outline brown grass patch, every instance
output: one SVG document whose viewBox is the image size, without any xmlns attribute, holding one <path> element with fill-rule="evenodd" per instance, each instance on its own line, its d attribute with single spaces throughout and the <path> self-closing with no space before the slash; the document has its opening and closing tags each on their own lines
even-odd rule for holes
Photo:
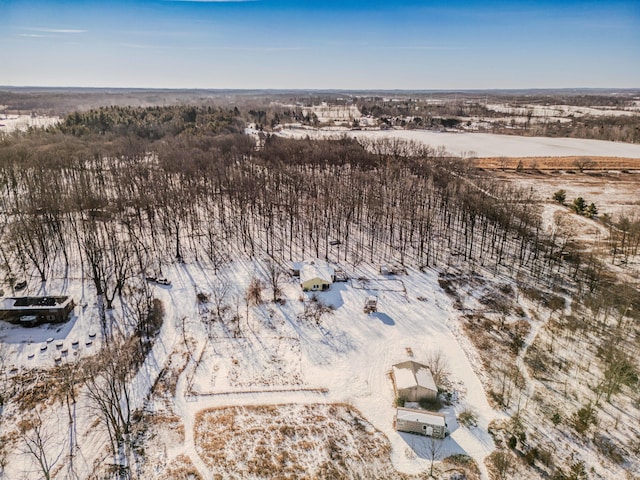
<svg viewBox="0 0 640 480">
<path fill-rule="evenodd" d="M 197 413 L 194 431 L 196 450 L 215 476 L 221 475 L 225 478 L 311 479 L 330 478 L 412 478 L 398 473 L 391 467 L 390 456 L 391 447 L 386 437 L 365 420 L 357 410 L 346 404 L 313 404 L 307 405 L 292 404 L 288 405 L 275 405 L 215 408 Z"/>
<path fill-rule="evenodd" d="M 577 164 L 587 159 L 593 163 L 584 171 L 597 170 L 640 170 L 640 159 L 636 158 L 606 157 L 593 157 L 569 156 L 567 157 L 496 157 L 478 158 L 473 160 L 474 165 L 480 168 L 489 169 L 503 169 L 514 170 L 518 168 L 525 170 L 571 170 L 578 171 Z"/>
<path fill-rule="evenodd" d="M 185 455 L 180 455 L 173 459 L 171 464 L 166 469 L 158 478 L 158 480 L 202 480 L 202 477 L 194 466 L 189 457 Z"/>
</svg>

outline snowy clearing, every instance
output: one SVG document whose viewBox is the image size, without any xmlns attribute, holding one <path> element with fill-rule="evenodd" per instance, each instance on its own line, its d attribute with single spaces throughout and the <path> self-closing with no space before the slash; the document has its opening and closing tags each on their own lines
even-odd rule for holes
<svg viewBox="0 0 640 480">
<path fill-rule="evenodd" d="M 299 129 L 284 129 L 276 134 L 288 138 L 329 138 L 345 135 L 358 139 L 377 140 L 395 138 L 422 143 L 436 148 L 442 147 L 451 154 L 466 157 L 502 157 L 587 156 L 601 156 L 635 158 L 640 159 L 640 145 L 585 139 L 537 137 L 527 137 L 481 133 L 464 133 L 438 132 L 422 130 L 372 130 L 368 131 Z"/>
<path fill-rule="evenodd" d="M 36 128 L 48 127 L 56 123 L 61 119 L 58 117 L 23 115 L 16 115 L 0 114 L 0 132 L 8 133 L 17 130 L 26 130 L 31 127 Z"/>
<path fill-rule="evenodd" d="M 177 266 L 172 275 L 173 287 L 162 292 L 170 296 L 171 309 L 188 319 L 186 328 L 197 338 L 194 357 L 199 359 L 194 371 L 190 373 L 192 387 L 186 405 L 193 415 L 201 409 L 234 405 L 250 405 L 292 403 L 347 403 L 358 409 L 366 420 L 388 437 L 391 443 L 393 466 L 403 472 L 415 474 L 424 471 L 429 463 L 420 452 L 425 450 L 426 438 L 396 432 L 393 427 L 394 403 L 393 387 L 388 374 L 393 364 L 409 359 L 409 351 L 417 361 L 438 349 L 444 353 L 452 371 L 458 403 L 446 409 L 451 436 L 444 440 L 443 456 L 465 452 L 482 465 L 482 459 L 493 450 L 493 443 L 486 429 L 495 414 L 488 404 L 480 381 L 448 326 L 450 308 L 448 298 L 440 289 L 435 275 L 413 272 L 401 278 L 408 291 L 379 291 L 379 312 L 370 315 L 362 314 L 363 301 L 374 290 L 352 288 L 350 284 L 334 284 L 330 291 L 317 294 L 319 298 L 335 307 L 334 314 L 323 319 L 320 326 L 299 319 L 304 307 L 299 286 L 293 280 L 284 286 L 285 305 L 266 304 L 250 309 L 247 317 L 241 308 L 241 334 L 237 339 L 220 322 L 197 321 L 208 316 L 195 302 L 196 291 L 206 291 L 208 285 L 232 283 L 241 291 L 259 266 L 252 262 L 237 262 L 216 278 L 210 270 L 189 265 Z M 471 430 L 458 426 L 455 417 L 456 411 L 470 405 L 479 412 L 479 426 Z M 382 278 L 371 266 L 350 273 L 355 277 Z M 234 298 L 233 289 L 228 298 Z"/>
</svg>

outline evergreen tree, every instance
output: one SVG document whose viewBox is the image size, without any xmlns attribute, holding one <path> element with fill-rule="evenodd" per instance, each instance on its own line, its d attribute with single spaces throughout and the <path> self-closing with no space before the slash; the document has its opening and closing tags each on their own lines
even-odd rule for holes
<svg viewBox="0 0 640 480">
<path fill-rule="evenodd" d="M 563 188 L 554 193 L 553 197 L 554 201 L 564 205 L 566 200 L 566 192 Z"/>
<path fill-rule="evenodd" d="M 581 197 L 576 197 L 578 198 L 574 199 L 572 207 L 575 212 L 580 215 L 584 214 L 585 210 L 587 206 L 585 200 Z"/>
</svg>

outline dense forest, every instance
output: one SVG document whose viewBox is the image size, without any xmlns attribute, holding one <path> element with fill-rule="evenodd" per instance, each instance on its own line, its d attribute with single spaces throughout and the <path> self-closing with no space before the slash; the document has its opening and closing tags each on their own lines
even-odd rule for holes
<svg viewBox="0 0 640 480">
<path fill-rule="evenodd" d="M 268 254 L 288 261 L 301 254 L 327 258 L 337 248 L 330 241 L 340 240 L 335 257 L 351 263 L 379 258 L 426 267 L 448 264 L 453 257 L 496 268 L 523 269 L 539 277 L 568 268 L 558 259 L 565 246 L 562 239 L 546 238 L 540 229 L 540 220 L 528 201 L 531 192 L 508 189 L 472 171 L 467 164 L 426 147 L 398 142 L 385 142 L 364 147 L 353 140 L 308 141 L 268 137 L 262 150 L 256 151 L 250 138 L 241 134 L 242 124 L 237 110 L 185 107 L 152 107 L 141 109 L 113 108 L 71 114 L 55 129 L 3 137 L 0 151 L 3 223 L 3 264 L 14 275 L 18 264 L 23 275 L 34 267 L 45 281 L 55 267 L 71 268 L 69 259 L 78 251 L 88 265 L 93 258 L 88 240 L 117 242 L 123 247 L 110 249 L 141 267 L 176 259 L 207 257 L 224 259 L 237 248 L 249 255 Z M 588 264 L 576 254 L 573 269 L 579 277 Z M 120 275 L 128 276 L 135 270 L 132 262 Z M 121 287 L 123 278 L 113 280 Z"/>
</svg>

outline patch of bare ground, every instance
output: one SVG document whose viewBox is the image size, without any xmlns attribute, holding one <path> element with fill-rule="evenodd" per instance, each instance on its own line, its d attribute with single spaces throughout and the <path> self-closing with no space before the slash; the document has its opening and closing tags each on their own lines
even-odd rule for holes
<svg viewBox="0 0 640 480">
<path fill-rule="evenodd" d="M 183 347 L 178 351 L 172 352 L 164 368 L 161 372 L 153 388 L 153 395 L 157 398 L 164 399 L 170 406 L 175 396 L 178 379 L 186 367 L 189 358 L 189 354 Z"/>
<path fill-rule="evenodd" d="M 573 170 L 577 171 L 590 170 L 640 170 L 640 159 L 636 158 L 605 157 L 595 156 L 564 156 L 562 157 L 496 157 L 478 158 L 473 160 L 475 166 L 486 169 L 529 170 Z"/>
<path fill-rule="evenodd" d="M 480 471 L 477 464 L 470 456 L 463 454 L 456 454 L 445 458 L 442 462 L 441 467 L 443 474 L 436 478 L 442 478 L 464 480 L 480 480 Z"/>
<path fill-rule="evenodd" d="M 414 477 L 397 473 L 391 465 L 390 456 L 391 448 L 387 438 L 364 419 L 358 411 L 346 404 L 291 404 L 236 407 L 232 406 L 210 409 L 197 414 L 194 430 L 196 450 L 216 478 L 322 479 L 381 478 L 393 478 L 406 479 Z"/>
<path fill-rule="evenodd" d="M 168 412 L 160 412 L 150 413 L 146 412 L 136 418 L 132 431 L 132 436 L 135 456 L 138 463 L 137 468 L 143 474 L 142 478 L 191 479 L 196 479 L 201 477 L 191 477 L 187 474 L 195 469 L 187 458 L 188 463 L 179 456 L 167 462 L 167 453 L 170 448 L 183 444 L 185 440 L 185 431 L 181 418 Z M 148 452 L 162 452 L 157 455 L 150 456 Z M 164 472 L 162 476 L 158 476 L 158 472 Z"/>
<path fill-rule="evenodd" d="M 172 464 L 167 467 L 165 471 L 160 474 L 156 478 L 159 480 L 202 480 L 202 478 L 195 467 L 193 465 L 189 457 L 185 455 L 179 455 L 172 460 Z"/>
</svg>

